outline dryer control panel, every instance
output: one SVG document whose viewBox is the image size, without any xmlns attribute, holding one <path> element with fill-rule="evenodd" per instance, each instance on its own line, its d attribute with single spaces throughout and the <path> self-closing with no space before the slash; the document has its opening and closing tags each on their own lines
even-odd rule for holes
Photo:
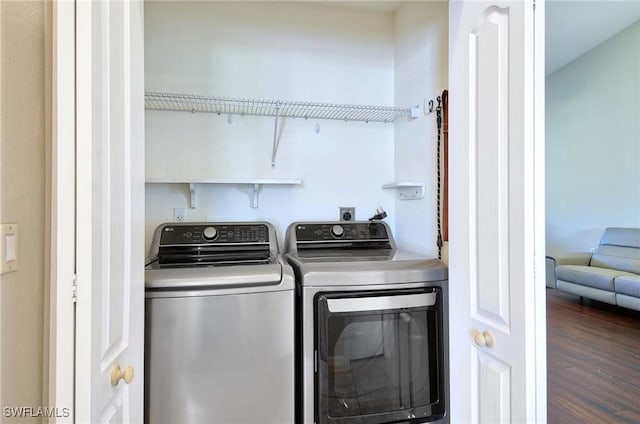
<svg viewBox="0 0 640 424">
<path fill-rule="evenodd" d="M 373 241 L 388 240 L 389 237 L 386 226 L 378 222 L 362 222 L 350 223 L 341 222 L 337 223 L 302 223 L 295 225 L 297 242 L 312 241 L 344 240 L 359 241 Z"/>
<path fill-rule="evenodd" d="M 387 224 L 381 221 L 357 221 L 351 222 L 337 221 L 335 222 L 297 222 L 290 225 L 287 231 L 287 252 L 305 261 L 329 261 L 338 262 L 344 260 L 350 261 L 359 260 L 387 260 L 395 254 L 395 244 L 390 229 Z"/>
</svg>

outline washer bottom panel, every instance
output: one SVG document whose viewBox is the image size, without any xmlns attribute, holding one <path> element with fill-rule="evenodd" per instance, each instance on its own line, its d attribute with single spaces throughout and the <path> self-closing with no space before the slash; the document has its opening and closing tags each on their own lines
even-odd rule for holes
<svg viewBox="0 0 640 424">
<path fill-rule="evenodd" d="M 294 331 L 293 324 L 294 292 L 289 291 L 222 296 L 155 298 L 146 300 L 145 369 L 145 422 L 150 423 L 292 423 L 294 419 Z"/>
</svg>

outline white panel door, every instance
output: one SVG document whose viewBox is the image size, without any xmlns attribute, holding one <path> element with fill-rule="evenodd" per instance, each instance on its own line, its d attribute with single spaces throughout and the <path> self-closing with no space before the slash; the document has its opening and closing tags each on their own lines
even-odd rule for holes
<svg viewBox="0 0 640 424">
<path fill-rule="evenodd" d="M 76 423 L 117 423 L 142 422 L 144 377 L 143 367 L 144 325 L 144 200 L 143 1 L 114 1 L 76 2 L 76 26 L 77 202 L 77 228 L 76 385 L 75 389 Z M 119 366 L 122 375 L 113 372 Z M 112 376 L 121 377 L 112 382 Z"/>
<path fill-rule="evenodd" d="M 540 150 L 535 143 L 545 143 L 535 120 L 536 92 L 535 39 L 534 3 L 530 0 L 490 2 L 453 0 L 450 4 L 450 148 L 449 152 L 450 182 L 450 288 L 451 416 L 452 422 L 481 423 L 544 422 L 546 417 L 544 310 L 544 282 L 535 261 L 544 257 L 542 231 L 545 219 L 540 204 L 543 200 L 543 179 Z"/>
</svg>

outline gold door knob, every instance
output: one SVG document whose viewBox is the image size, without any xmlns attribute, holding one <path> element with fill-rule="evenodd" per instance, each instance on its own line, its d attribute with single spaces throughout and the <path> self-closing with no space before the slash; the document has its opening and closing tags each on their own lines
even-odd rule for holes
<svg viewBox="0 0 640 424">
<path fill-rule="evenodd" d="M 483 332 L 475 331 L 473 336 L 475 344 L 479 347 L 485 347 L 492 348 L 495 344 L 495 340 L 491 332 L 487 331 Z"/>
<path fill-rule="evenodd" d="M 482 332 L 485 339 L 485 343 L 486 347 L 490 348 L 494 347 L 495 343 L 495 340 L 491 332 L 488 331 Z"/>
<path fill-rule="evenodd" d="M 134 371 L 133 367 L 129 366 L 123 372 L 118 364 L 112 369 L 111 378 L 111 385 L 116 386 L 120 380 L 124 380 L 125 384 L 130 384 L 134 377 Z"/>
</svg>

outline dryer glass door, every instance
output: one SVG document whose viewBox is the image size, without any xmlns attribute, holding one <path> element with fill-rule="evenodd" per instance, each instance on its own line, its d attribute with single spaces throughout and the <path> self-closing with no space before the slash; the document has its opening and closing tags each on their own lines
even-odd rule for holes
<svg viewBox="0 0 640 424">
<path fill-rule="evenodd" d="M 316 298 L 316 332 L 315 343 L 317 360 L 315 379 L 315 398 L 316 423 L 382 423 L 400 421 L 425 422 L 444 416 L 443 384 L 442 297 L 440 289 L 429 288 L 418 290 L 330 293 L 321 293 Z"/>
</svg>

